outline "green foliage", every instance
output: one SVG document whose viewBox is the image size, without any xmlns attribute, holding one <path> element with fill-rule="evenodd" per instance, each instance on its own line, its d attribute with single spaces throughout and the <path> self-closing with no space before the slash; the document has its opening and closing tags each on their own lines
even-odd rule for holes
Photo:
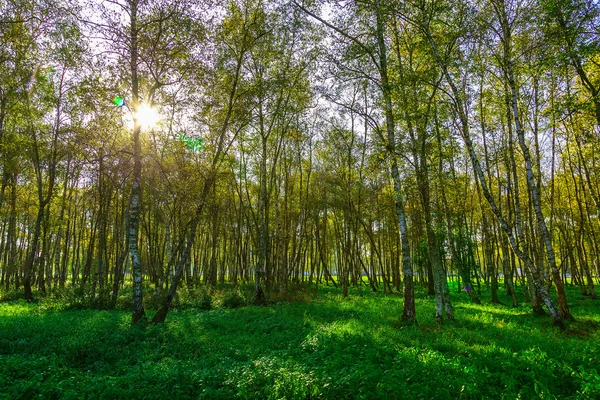
<svg viewBox="0 0 600 400">
<path fill-rule="evenodd" d="M 208 310 L 212 309 L 212 297 L 207 293 L 203 293 L 198 299 L 197 304 L 197 308 L 201 310 Z"/>
<path fill-rule="evenodd" d="M 235 291 L 227 291 L 224 295 L 220 300 L 220 305 L 224 308 L 236 308 L 244 306 L 246 304 L 246 300 L 244 298 L 239 292 L 234 290 Z"/>
<path fill-rule="evenodd" d="M 182 295 L 178 302 L 179 303 L 178 307 L 183 309 L 190 308 L 200 310 L 211 310 L 213 307 L 213 297 L 205 290 L 201 290 L 189 289 L 186 293 Z"/>
<path fill-rule="evenodd" d="M 266 307 L 250 306 L 234 309 L 233 304 L 244 305 L 251 290 L 220 287 L 208 290 L 182 291 L 178 307 L 170 314 L 166 324 L 142 328 L 130 326 L 130 311 L 80 310 L 68 309 L 55 299 L 29 304 L 21 300 L 0 302 L 0 399 L 27 398 L 103 399 L 172 398 L 226 399 L 231 398 L 255 399 L 422 398 L 430 399 L 469 398 L 556 398 L 591 399 L 600 397 L 600 380 L 598 376 L 600 307 L 595 301 L 578 297 L 571 291 L 572 309 L 578 321 L 565 332 L 553 329 L 549 320 L 532 317 L 527 306 L 516 308 L 487 304 L 472 304 L 467 296 L 453 293 L 457 320 L 440 327 L 431 313 L 433 300 L 419 290 L 416 301 L 419 325 L 399 327 L 396 323 L 402 310 L 402 299 L 398 296 L 371 292 L 368 288 L 356 289 L 344 300 L 337 290 L 322 287 L 310 302 L 277 303 Z M 208 304 L 219 307 L 208 311 L 199 311 Z"/>
</svg>

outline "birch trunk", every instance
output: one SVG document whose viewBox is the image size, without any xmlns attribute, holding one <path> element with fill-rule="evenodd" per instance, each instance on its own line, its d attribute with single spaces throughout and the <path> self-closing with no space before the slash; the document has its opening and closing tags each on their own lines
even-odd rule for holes
<svg viewBox="0 0 600 400">
<path fill-rule="evenodd" d="M 431 47 L 436 61 L 442 69 L 445 78 L 451 90 L 455 106 L 455 110 L 460 120 L 460 130 L 471 160 L 481 185 L 483 193 L 490 207 L 508 238 L 511 247 L 517 256 L 525 263 L 532 273 L 535 285 L 539 290 L 546 305 L 553 319 L 554 324 L 564 329 L 565 325 L 564 319 L 561 315 L 544 284 L 544 280 L 527 253 L 523 252 L 518 244 L 511 228 L 499 210 L 495 200 L 492 196 L 477 155 L 475 152 L 474 145 L 470 136 L 469 129 L 468 117 L 465 110 L 462 98 L 453 78 L 450 74 L 445 63 L 440 55 L 430 30 L 428 20 L 425 20 L 423 30 L 427 40 Z"/>
<path fill-rule="evenodd" d="M 573 321 L 574 319 L 569 309 L 564 288 L 563 282 L 556 264 L 556 260 L 551 235 L 547 227 L 541 205 L 541 197 L 538 185 L 536 184 L 534 176 L 530 151 L 525 141 L 525 136 L 518 108 L 518 95 L 513 67 L 511 31 L 506 12 L 504 0 L 500 0 L 498 4 L 494 3 L 497 12 L 499 17 L 503 33 L 503 45 L 506 78 L 507 78 L 510 90 L 512 110 L 518 141 L 524 158 L 526 170 L 526 181 L 530 192 L 537 221 L 537 229 L 544 243 L 547 258 L 557 293 L 561 317 L 568 320 Z"/>
<path fill-rule="evenodd" d="M 130 12 L 130 26 L 131 32 L 130 36 L 131 46 L 130 61 L 132 92 L 132 106 L 134 127 L 133 130 L 133 157 L 134 161 L 133 172 L 133 180 L 132 185 L 128 219 L 128 234 L 129 249 L 132 263 L 133 287 L 132 324 L 145 323 L 146 317 L 143 303 L 142 290 L 142 280 L 143 280 L 141 263 L 138 246 L 138 239 L 140 212 L 141 192 L 141 150 L 140 137 L 141 125 L 137 118 L 136 114 L 139 104 L 138 57 L 137 17 L 138 5 L 138 0 L 129 0 Z"/>
<path fill-rule="evenodd" d="M 398 220 L 401 239 L 402 255 L 402 267 L 404 282 L 404 300 L 402 320 L 409 322 L 416 322 L 416 313 L 414 293 L 413 271 L 410 256 L 410 250 L 407 233 L 407 223 L 404 209 L 405 205 L 403 194 L 396 153 L 395 123 L 391 97 L 391 89 L 388 77 L 387 54 L 386 45 L 384 39 L 384 23 L 380 1 L 376 1 L 376 8 L 377 34 L 377 40 L 379 52 L 379 63 L 378 67 L 381 80 L 381 87 L 384 100 L 387 135 L 387 148 L 391 161 L 391 173 L 394 185 L 394 193 L 395 207 Z"/>
</svg>

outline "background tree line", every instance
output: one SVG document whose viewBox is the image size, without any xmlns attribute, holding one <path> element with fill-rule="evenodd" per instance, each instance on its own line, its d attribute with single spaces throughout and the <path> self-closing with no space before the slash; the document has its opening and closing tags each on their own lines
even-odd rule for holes
<svg viewBox="0 0 600 400">
<path fill-rule="evenodd" d="M 179 286 L 254 283 L 257 301 L 285 294 L 292 283 L 340 286 L 344 295 L 355 285 L 404 294 L 404 320 L 414 321 L 414 284 L 425 286 L 436 299 L 437 319 L 454 318 L 447 280 L 479 302 L 481 284 L 492 287 L 492 302 L 498 302 L 498 290 L 507 290 L 514 304 L 530 301 L 534 312 L 543 313 L 545 307 L 559 326 L 571 318 L 563 284 L 578 285 L 582 294 L 597 298 L 594 287 L 600 275 L 600 160 L 600 17 L 598 4 L 590 0 L 472 1 L 415 0 L 411 1 L 296 2 L 247 0 L 220 2 L 125 0 L 77 4 L 39 0 L 2 2 L 0 10 L 0 282 L 5 291 L 23 291 L 26 300 L 70 288 L 93 306 L 113 307 L 122 286 L 134 285 L 134 321 L 143 320 L 142 282 L 163 302 L 153 321 L 161 323 Z M 157 126 L 147 126 L 138 112 L 143 105 L 155 107 L 162 116 Z M 207 145 L 203 151 L 191 151 L 177 136 L 201 137 Z M 111 104 L 117 94 L 127 101 L 122 109 Z M 549 294 L 554 286 L 557 304 Z"/>
</svg>

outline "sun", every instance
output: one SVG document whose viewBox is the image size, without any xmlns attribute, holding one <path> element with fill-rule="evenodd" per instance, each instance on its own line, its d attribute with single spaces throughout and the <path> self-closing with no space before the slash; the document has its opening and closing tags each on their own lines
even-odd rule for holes
<svg viewBox="0 0 600 400">
<path fill-rule="evenodd" d="M 135 113 L 136 118 L 142 129 L 146 130 L 154 128 L 158 123 L 160 121 L 161 117 L 157 110 L 145 104 L 144 104 L 139 107 Z"/>
</svg>

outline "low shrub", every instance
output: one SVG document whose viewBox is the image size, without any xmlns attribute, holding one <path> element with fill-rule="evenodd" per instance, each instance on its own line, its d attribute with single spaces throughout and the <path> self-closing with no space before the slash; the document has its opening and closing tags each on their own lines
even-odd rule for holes
<svg viewBox="0 0 600 400">
<path fill-rule="evenodd" d="M 221 307 L 226 308 L 235 308 L 242 307 L 246 305 L 246 300 L 241 293 L 237 290 L 224 291 L 225 292 L 220 300 Z"/>
<path fill-rule="evenodd" d="M 180 304 L 182 309 L 189 308 L 201 310 L 211 310 L 213 307 L 213 297 L 205 290 L 189 290 L 185 296 L 181 300 Z"/>
</svg>

